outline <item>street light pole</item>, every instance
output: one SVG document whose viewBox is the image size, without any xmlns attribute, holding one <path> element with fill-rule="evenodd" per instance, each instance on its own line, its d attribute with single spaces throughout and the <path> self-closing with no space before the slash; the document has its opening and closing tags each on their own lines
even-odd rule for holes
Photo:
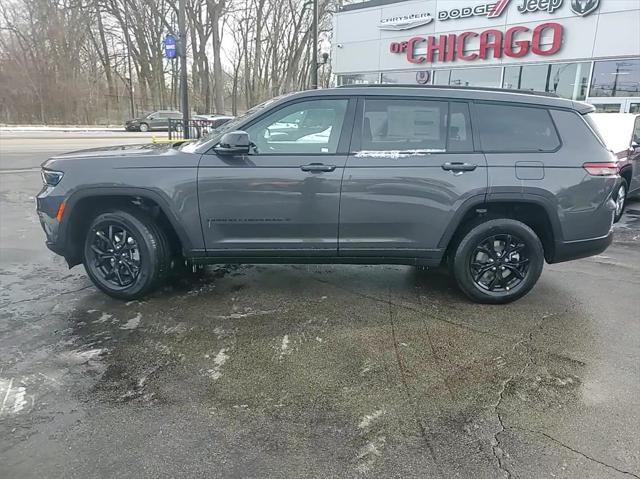
<svg viewBox="0 0 640 479">
<path fill-rule="evenodd" d="M 183 134 L 185 139 L 189 139 L 189 113 L 188 92 L 187 69 L 186 46 L 187 46 L 186 31 L 186 11 L 185 0 L 179 0 L 178 24 L 179 36 L 180 77 L 181 105 L 183 116 Z"/>
<path fill-rule="evenodd" d="M 312 6 L 313 10 L 312 39 L 313 43 L 312 48 L 311 75 L 311 89 L 318 89 L 318 0 L 313 0 L 313 4 Z"/>
</svg>

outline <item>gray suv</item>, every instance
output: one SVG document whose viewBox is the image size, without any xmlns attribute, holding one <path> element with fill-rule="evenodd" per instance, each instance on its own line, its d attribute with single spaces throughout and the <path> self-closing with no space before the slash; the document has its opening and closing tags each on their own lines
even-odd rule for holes
<svg viewBox="0 0 640 479">
<path fill-rule="evenodd" d="M 288 94 L 261 104 L 197 142 L 169 145 L 138 145 L 80 151 L 55 157 L 42 164 L 43 188 L 37 198 L 37 210 L 51 250 L 65 257 L 70 267 L 82 263 L 95 285 L 110 296 L 125 299 L 137 298 L 155 289 L 176 265 L 215 263 L 315 263 L 448 265 L 461 290 L 475 302 L 506 303 L 527 294 L 539 278 L 545 261 L 555 263 L 601 253 L 611 242 L 615 204 L 612 195 L 620 181 L 614 158 L 604 145 L 589 117 L 592 105 L 531 93 L 474 88 L 435 87 L 359 86 Z"/>
</svg>

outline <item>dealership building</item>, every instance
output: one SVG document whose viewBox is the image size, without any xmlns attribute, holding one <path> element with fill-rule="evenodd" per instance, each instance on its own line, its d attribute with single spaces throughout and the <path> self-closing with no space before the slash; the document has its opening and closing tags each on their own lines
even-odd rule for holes
<svg viewBox="0 0 640 479">
<path fill-rule="evenodd" d="M 362 83 L 382 83 L 498 87 L 552 92 L 562 97 L 593 103 L 599 111 L 640 113 L 640 0 L 493 0 L 489 2 L 474 0 L 371 0 L 343 6 L 335 17 L 332 47 L 332 65 L 339 85 Z"/>
</svg>

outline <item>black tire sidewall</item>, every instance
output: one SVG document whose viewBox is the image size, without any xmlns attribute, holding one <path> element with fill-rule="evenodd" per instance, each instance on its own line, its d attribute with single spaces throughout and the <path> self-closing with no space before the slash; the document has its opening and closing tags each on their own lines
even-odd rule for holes
<svg viewBox="0 0 640 479">
<path fill-rule="evenodd" d="M 86 234 L 83 251 L 83 264 L 88 275 L 96 287 L 111 296 L 120 299 L 133 299 L 141 297 L 152 289 L 155 285 L 159 267 L 158 239 L 145 222 L 132 213 L 124 211 L 113 211 L 100 214 L 92 221 Z M 130 287 L 122 289 L 112 288 L 87 265 L 91 257 L 90 250 L 92 236 L 95 231 L 95 226 L 104 222 L 113 222 L 124 226 L 137 242 L 140 253 L 141 270 L 136 280 Z"/>
<path fill-rule="evenodd" d="M 523 223 L 516 220 L 506 219 L 494 219 L 480 224 L 469 231 L 459 243 L 453 258 L 453 273 L 460 289 L 471 299 L 477 302 L 493 304 L 501 304 L 510 302 L 520 298 L 528 293 L 536 283 L 542 271 L 544 263 L 544 251 L 541 241 L 532 229 Z M 511 234 L 516 236 L 526 244 L 530 261 L 528 271 L 525 280 L 508 292 L 491 293 L 480 288 L 473 280 L 469 266 L 472 254 L 479 243 L 488 237 L 500 234 Z"/>
</svg>

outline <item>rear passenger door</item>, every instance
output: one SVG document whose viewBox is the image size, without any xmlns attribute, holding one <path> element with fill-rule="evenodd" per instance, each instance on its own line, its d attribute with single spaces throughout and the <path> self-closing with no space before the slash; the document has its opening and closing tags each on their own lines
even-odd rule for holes
<svg viewBox="0 0 640 479">
<path fill-rule="evenodd" d="M 484 198 L 487 185 L 486 165 L 484 155 L 475 151 L 469 107 L 466 101 L 449 101 L 445 99 L 377 97 L 364 97 L 359 100 L 351 150 L 344 173 L 340 209 L 339 252 L 340 256 L 372 256 L 440 258 L 444 246 L 441 241 L 456 212 L 466 200 L 475 197 Z"/>
</svg>

